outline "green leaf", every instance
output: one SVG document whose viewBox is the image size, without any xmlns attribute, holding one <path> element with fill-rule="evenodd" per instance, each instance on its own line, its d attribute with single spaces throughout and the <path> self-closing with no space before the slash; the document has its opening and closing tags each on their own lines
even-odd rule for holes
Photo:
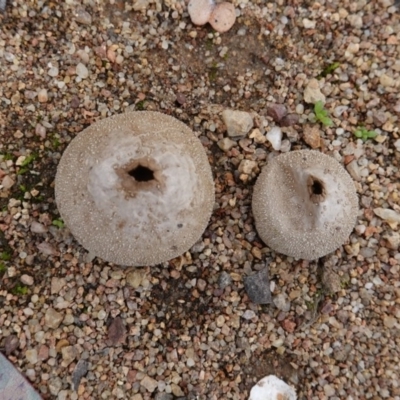
<svg viewBox="0 0 400 400">
<path fill-rule="evenodd" d="M 52 225 L 56 226 L 61 229 L 62 228 L 66 225 L 64 223 L 61 219 L 57 219 L 52 221 Z"/>
<path fill-rule="evenodd" d="M 323 69 L 323 70 L 318 77 L 321 78 L 321 77 L 325 77 L 328 75 L 333 73 L 340 65 L 340 63 L 338 62 L 334 62 Z"/>
<path fill-rule="evenodd" d="M 17 175 L 22 175 L 26 173 L 26 171 L 27 173 L 29 169 L 27 167 L 23 167 L 19 169 L 17 173 Z"/>
<path fill-rule="evenodd" d="M 314 106 L 314 110 L 316 114 L 320 114 L 323 110 L 324 112 L 324 105 L 322 101 L 320 100 L 316 102 Z"/>
<path fill-rule="evenodd" d="M 375 138 L 378 134 L 377 132 L 373 131 L 369 131 L 364 127 L 359 127 L 354 131 L 354 135 L 358 138 L 362 139 L 364 142 L 369 139 Z"/>
<path fill-rule="evenodd" d="M 321 121 L 323 125 L 328 127 L 333 125 L 333 121 L 328 117 L 323 117 L 319 120 Z"/>
<path fill-rule="evenodd" d="M 32 155 L 27 156 L 23 162 L 21 163 L 21 167 L 25 167 L 27 166 L 35 160 L 37 156 L 34 154 L 30 154 Z"/>
</svg>

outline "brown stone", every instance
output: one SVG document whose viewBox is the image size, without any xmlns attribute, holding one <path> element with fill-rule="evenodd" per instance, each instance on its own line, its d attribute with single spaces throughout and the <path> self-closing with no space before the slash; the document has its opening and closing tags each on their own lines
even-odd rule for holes
<svg viewBox="0 0 400 400">
<path fill-rule="evenodd" d="M 303 137 L 305 142 L 313 149 L 320 147 L 320 134 L 318 126 L 314 126 L 306 125 L 304 129 Z"/>
<path fill-rule="evenodd" d="M 296 326 L 296 323 L 292 321 L 287 319 L 287 320 L 282 321 L 282 325 L 281 323 L 283 329 L 288 332 L 291 333 L 295 330 Z"/>
</svg>

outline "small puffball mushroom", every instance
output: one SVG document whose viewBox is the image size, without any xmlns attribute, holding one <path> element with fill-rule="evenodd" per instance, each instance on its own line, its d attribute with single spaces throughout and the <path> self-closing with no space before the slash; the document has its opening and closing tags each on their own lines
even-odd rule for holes
<svg viewBox="0 0 400 400">
<path fill-rule="evenodd" d="M 59 163 L 55 181 L 55 198 L 62 218 L 78 241 L 91 253 L 107 261 L 128 266 L 154 265 L 176 257 L 189 249 L 201 236 L 208 223 L 214 203 L 214 188 L 211 170 L 206 153 L 200 141 L 186 125 L 174 118 L 160 113 L 143 111 L 121 114 L 96 122 L 73 139 L 65 151 Z"/>
<path fill-rule="evenodd" d="M 209 20 L 212 12 L 215 6 L 214 0 L 190 0 L 188 6 L 188 12 L 190 17 L 193 24 L 198 25 L 202 25 L 206 24 Z"/>
<path fill-rule="evenodd" d="M 235 8 L 233 4 L 227 2 L 223 2 L 216 5 L 210 16 L 209 22 L 214 29 L 218 32 L 223 33 L 228 31 L 234 24 L 236 19 L 236 15 Z"/>
<path fill-rule="evenodd" d="M 251 388 L 249 400 L 296 400 L 297 396 L 295 390 L 290 386 L 280 379 L 274 375 L 270 375 L 261 379 L 256 385 Z"/>
<path fill-rule="evenodd" d="M 273 250 L 295 258 L 311 260 L 321 257 L 335 250 L 346 241 L 354 227 L 358 211 L 358 199 L 355 186 L 350 176 L 345 170 L 334 158 L 314 150 L 299 150 L 279 155 L 271 160 L 264 168 L 255 185 L 252 203 L 252 207 L 257 230 L 262 240 Z"/>
</svg>

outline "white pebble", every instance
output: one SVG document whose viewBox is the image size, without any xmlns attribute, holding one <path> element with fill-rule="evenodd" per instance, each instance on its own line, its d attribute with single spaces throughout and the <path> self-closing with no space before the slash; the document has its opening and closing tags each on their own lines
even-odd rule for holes
<svg viewBox="0 0 400 400">
<path fill-rule="evenodd" d="M 282 133 L 281 128 L 277 127 L 273 127 L 267 134 L 266 137 L 267 139 L 271 144 L 274 150 L 279 151 L 281 147 L 282 141 Z"/>
<path fill-rule="evenodd" d="M 80 77 L 81 79 L 85 79 L 89 76 L 89 72 L 86 66 L 82 63 L 78 63 L 77 67 L 76 68 L 76 72 L 79 78 Z"/>
<path fill-rule="evenodd" d="M 296 113 L 300 115 L 302 115 L 304 112 L 304 105 L 302 104 L 298 104 L 296 107 Z"/>
<path fill-rule="evenodd" d="M 249 320 L 255 317 L 256 315 L 254 311 L 252 310 L 247 310 L 243 313 L 242 317 L 247 320 Z"/>
<path fill-rule="evenodd" d="M 34 281 L 33 277 L 26 274 L 23 274 L 20 279 L 22 284 L 29 286 L 33 285 Z"/>
<path fill-rule="evenodd" d="M 196 25 L 202 25 L 206 24 L 209 20 L 212 12 L 215 6 L 214 0 L 190 0 L 188 6 L 188 12 L 192 22 Z"/>
<path fill-rule="evenodd" d="M 316 22 L 308 19 L 306 18 L 304 18 L 302 22 L 303 22 L 303 24 L 304 28 L 309 29 L 314 29 L 316 25 Z"/>
<path fill-rule="evenodd" d="M 38 93 L 38 101 L 42 103 L 44 103 L 48 101 L 48 97 L 47 90 L 45 89 L 41 89 Z"/>
<path fill-rule="evenodd" d="M 52 77 L 54 77 L 58 76 L 59 72 L 58 68 L 56 67 L 51 67 L 48 72 L 48 75 Z"/>
</svg>

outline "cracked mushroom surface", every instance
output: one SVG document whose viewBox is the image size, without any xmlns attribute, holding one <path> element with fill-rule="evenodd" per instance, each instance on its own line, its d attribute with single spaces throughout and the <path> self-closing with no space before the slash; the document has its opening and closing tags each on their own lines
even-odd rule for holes
<svg viewBox="0 0 400 400">
<path fill-rule="evenodd" d="M 252 205 L 257 230 L 262 240 L 273 250 L 295 258 L 310 260 L 316 259 L 334 251 L 346 241 L 354 227 L 358 211 L 358 199 L 353 181 L 350 176 L 340 164 L 333 158 L 317 151 L 307 150 L 299 150 L 279 155 L 271 160 L 264 168 L 257 180 L 254 190 Z"/>
<path fill-rule="evenodd" d="M 208 223 L 214 202 L 214 185 L 210 166 L 203 146 L 190 129 L 183 123 L 172 117 L 156 112 L 139 111 L 121 114 L 96 122 L 75 137 L 64 152 L 58 167 L 55 183 L 56 202 L 62 218 L 77 240 L 94 255 L 113 263 L 129 266 L 155 265 L 178 256 L 189 249 L 201 236 Z"/>
</svg>

